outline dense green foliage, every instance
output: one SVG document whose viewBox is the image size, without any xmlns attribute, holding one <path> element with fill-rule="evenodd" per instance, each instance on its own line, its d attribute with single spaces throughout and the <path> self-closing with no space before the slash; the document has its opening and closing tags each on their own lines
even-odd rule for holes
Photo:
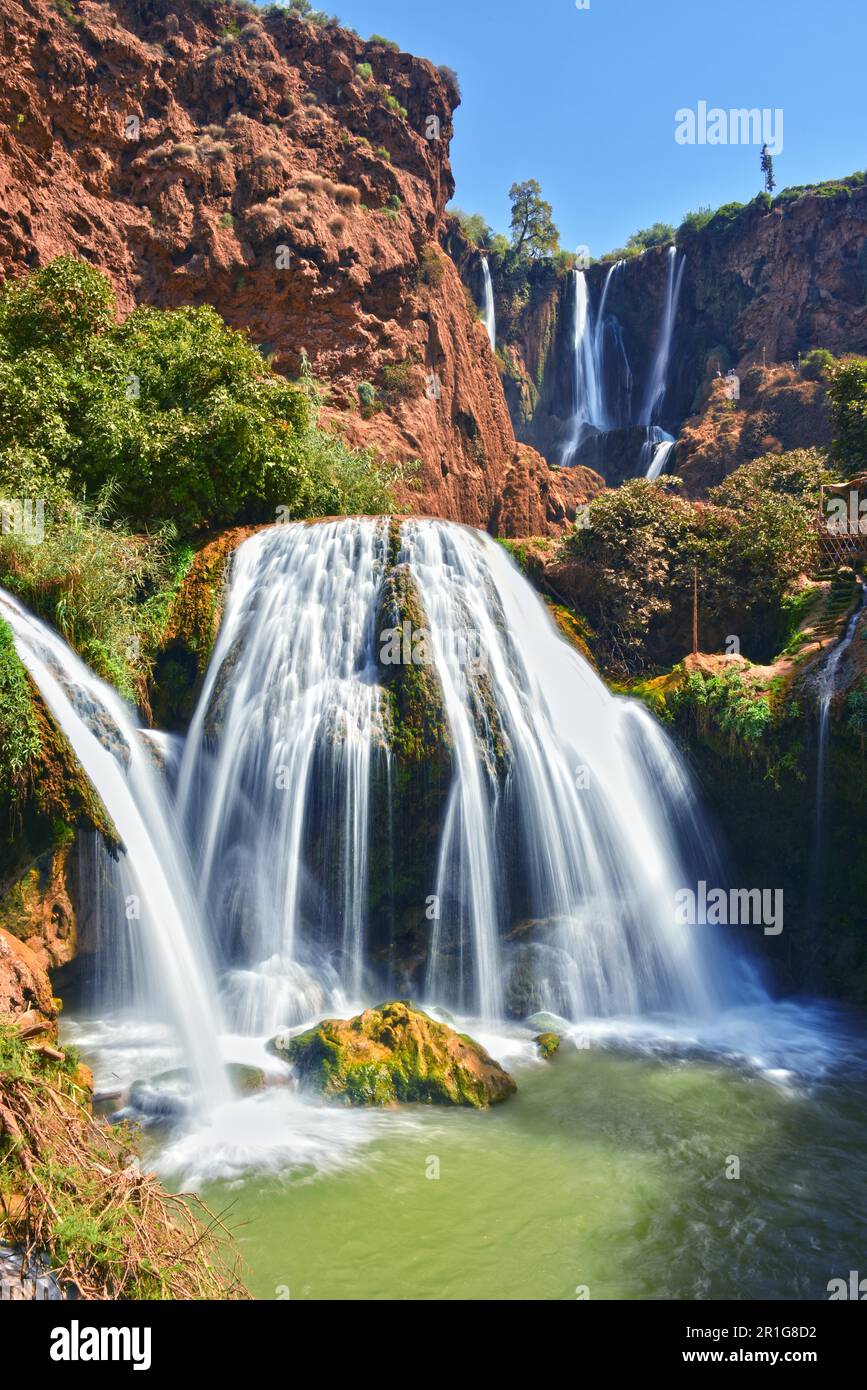
<svg viewBox="0 0 867 1390">
<path fill-rule="evenodd" d="M 40 751 L 39 735 L 26 674 L 16 653 L 11 632 L 5 622 L 0 619 L 0 796 L 17 800 L 22 789 L 24 776 L 29 765 Z"/>
<path fill-rule="evenodd" d="M 701 640 L 706 650 L 714 650 L 732 633 L 740 639 L 743 651 L 763 660 L 771 656 L 784 634 L 783 600 L 794 579 L 814 562 L 815 535 L 810 525 L 824 460 L 816 451 L 799 451 L 756 460 L 741 467 L 710 495 L 710 505 L 697 506 L 679 497 L 668 484 L 635 480 L 594 500 L 589 507 L 589 526 L 576 528 L 565 544 L 568 557 L 578 565 L 584 614 L 600 636 L 603 659 L 628 672 L 669 659 L 672 646 L 686 651 L 691 629 L 694 582 L 698 574 Z"/>
<path fill-rule="evenodd" d="M 846 474 L 853 475 L 867 471 L 867 357 L 850 357 L 837 362 L 828 369 L 828 392 L 834 416 L 834 455 Z"/>
<path fill-rule="evenodd" d="M 9 283 L 0 294 L 0 500 L 39 499 L 46 504 L 45 536 L 39 543 L 6 523 L 0 536 L 0 581 L 60 629 L 91 665 L 130 697 L 141 690 L 168 600 L 191 553 L 182 539 L 206 527 L 307 516 L 391 511 L 394 483 L 408 481 L 413 469 L 384 466 L 373 449 L 356 449 L 318 426 L 320 391 L 306 367 L 297 383 L 280 378 L 242 334 L 227 328 L 213 308 L 137 309 L 121 324 L 116 323 L 114 298 L 106 276 L 72 257 L 62 257 L 32 275 Z"/>
<path fill-rule="evenodd" d="M 115 512 L 135 526 L 154 529 L 167 519 L 184 535 L 201 528 L 293 516 L 376 509 L 388 495 L 390 479 L 371 452 L 356 452 L 318 427 L 319 398 L 309 373 L 294 384 L 275 374 L 243 335 L 228 328 L 210 306 L 164 311 L 140 307 L 118 326 L 111 288 L 103 275 L 82 262 L 64 256 L 26 279 L 12 282 L 0 296 L 0 484 L 7 496 L 44 495 L 61 481 L 75 497 L 93 496 L 109 483 Z"/>
</svg>

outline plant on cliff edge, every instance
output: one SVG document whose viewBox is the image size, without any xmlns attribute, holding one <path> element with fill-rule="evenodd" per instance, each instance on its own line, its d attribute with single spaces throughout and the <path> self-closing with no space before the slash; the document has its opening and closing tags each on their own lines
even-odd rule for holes
<svg viewBox="0 0 867 1390">
<path fill-rule="evenodd" d="M 520 183 L 514 183 L 508 191 L 512 206 L 511 226 L 513 251 L 518 258 L 538 259 L 555 253 L 559 244 L 559 233 L 553 221 L 553 211 L 551 205 L 542 198 L 540 185 L 537 180 L 531 179 Z"/>
</svg>

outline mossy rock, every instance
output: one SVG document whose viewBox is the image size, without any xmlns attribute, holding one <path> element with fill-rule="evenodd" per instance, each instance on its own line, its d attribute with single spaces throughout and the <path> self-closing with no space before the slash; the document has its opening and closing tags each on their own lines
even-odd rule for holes
<svg viewBox="0 0 867 1390">
<path fill-rule="evenodd" d="M 536 1036 L 535 1041 L 540 1054 L 545 1059 L 549 1059 L 556 1053 L 560 1046 L 561 1042 L 561 1038 L 557 1033 L 551 1032 L 546 1032 Z"/>
<path fill-rule="evenodd" d="M 350 1020 L 328 1019 L 298 1037 L 273 1039 L 270 1049 L 293 1065 L 302 1083 L 344 1103 L 369 1106 L 409 1102 L 466 1106 L 482 1109 L 509 1098 L 517 1090 L 514 1080 L 478 1043 L 431 1018 L 406 1000 L 379 1005 Z"/>
</svg>

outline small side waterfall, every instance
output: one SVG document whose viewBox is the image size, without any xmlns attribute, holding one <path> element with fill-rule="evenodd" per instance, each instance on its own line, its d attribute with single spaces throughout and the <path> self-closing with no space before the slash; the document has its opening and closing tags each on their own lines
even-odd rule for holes
<svg viewBox="0 0 867 1390">
<path fill-rule="evenodd" d="M 647 438 L 641 450 L 639 473 L 652 480 L 658 478 L 664 471 L 675 445 L 675 439 L 658 425 L 650 425 L 647 430 Z"/>
<path fill-rule="evenodd" d="M 841 660 L 853 641 L 867 598 L 867 585 L 862 585 L 860 604 L 850 620 L 845 634 L 832 651 L 824 665 L 819 678 L 819 719 L 817 765 L 816 808 L 816 831 L 817 855 L 821 856 L 821 843 L 824 830 L 824 819 L 826 788 L 826 775 L 831 703 L 837 686 L 837 675 Z"/>
<path fill-rule="evenodd" d="M 482 257 L 482 267 L 484 283 L 484 308 L 483 321 L 490 340 L 492 350 L 496 349 L 496 315 L 492 281 L 487 257 Z"/>
<path fill-rule="evenodd" d="M 181 1042 L 197 1084 L 197 1095 L 210 1105 L 228 1099 L 229 1091 L 218 1044 L 219 1024 L 216 990 L 190 868 L 183 851 L 181 834 L 146 734 L 119 696 L 96 678 L 56 634 L 26 611 L 11 595 L 0 589 L 0 614 L 10 627 L 20 657 L 102 801 L 122 841 L 116 888 L 101 910 L 110 918 L 113 951 L 128 931 L 134 934 L 133 955 L 140 960 L 138 1005 L 151 1018 L 167 1016 Z M 133 901 L 135 906 L 132 924 L 126 917 Z"/>
</svg>

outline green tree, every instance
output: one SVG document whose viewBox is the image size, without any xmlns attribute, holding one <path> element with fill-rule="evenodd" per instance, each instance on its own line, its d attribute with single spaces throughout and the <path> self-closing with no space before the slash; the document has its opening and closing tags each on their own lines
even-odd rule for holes
<svg viewBox="0 0 867 1390">
<path fill-rule="evenodd" d="M 776 184 L 774 173 L 774 169 L 773 158 L 766 143 L 762 148 L 761 155 L 761 167 L 764 178 L 764 189 L 769 194 L 773 194 Z"/>
<path fill-rule="evenodd" d="M 294 384 L 275 373 L 246 336 L 228 327 L 210 306 L 164 310 L 141 307 L 118 325 L 110 284 L 98 270 L 69 256 L 22 280 L 13 282 L 0 293 L 0 483 L 6 496 L 50 496 L 59 479 L 77 497 L 98 495 L 108 483 L 117 515 L 149 531 L 168 519 L 185 535 L 202 527 L 271 520 L 280 506 L 296 517 L 314 514 L 325 499 L 329 511 L 340 510 L 340 478 L 351 479 L 351 496 L 357 497 L 367 476 L 371 497 L 384 497 L 392 473 L 382 470 L 372 451 L 357 451 L 318 427 L 320 399 L 308 371 Z"/>
<path fill-rule="evenodd" d="M 828 369 L 828 393 L 832 406 L 834 429 L 833 455 L 845 472 L 851 475 L 867 472 L 867 357 L 848 357 L 839 361 Z"/>
<path fill-rule="evenodd" d="M 553 255 L 559 247 L 559 233 L 553 221 L 553 211 L 551 205 L 542 198 L 538 180 L 532 179 L 519 183 L 514 183 L 509 192 L 512 207 L 511 226 L 513 250 L 516 256 L 534 260 Z"/>
<path fill-rule="evenodd" d="M 676 231 L 672 225 L 658 222 L 647 229 L 640 230 L 629 237 L 626 246 L 629 251 L 642 251 L 654 246 L 671 244 L 675 241 Z"/>
</svg>

